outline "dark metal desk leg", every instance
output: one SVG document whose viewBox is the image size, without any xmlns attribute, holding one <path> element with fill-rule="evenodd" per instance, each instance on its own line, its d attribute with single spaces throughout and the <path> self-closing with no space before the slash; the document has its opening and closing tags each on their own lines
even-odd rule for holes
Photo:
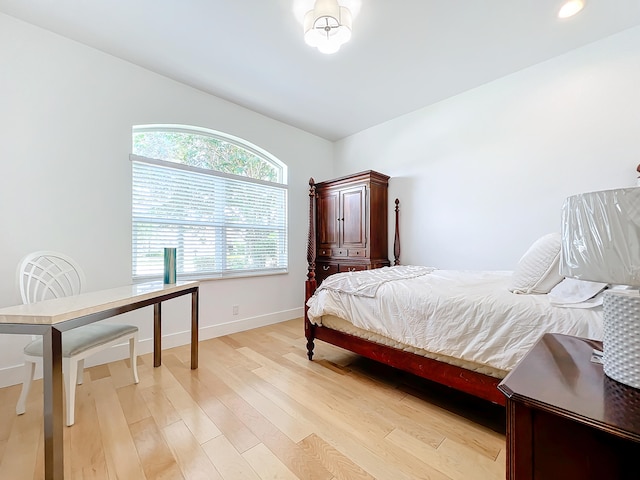
<svg viewBox="0 0 640 480">
<path fill-rule="evenodd" d="M 159 367 L 161 364 L 161 303 L 155 303 L 154 306 L 154 367 Z"/>
<path fill-rule="evenodd" d="M 45 480 L 62 480 L 64 476 L 63 459 L 63 401 L 62 394 L 63 390 L 62 371 L 62 333 L 52 326 L 43 336 L 43 378 L 44 400 L 44 430 Z"/>
<path fill-rule="evenodd" d="M 199 304 L 199 288 L 197 288 L 193 291 L 192 295 L 191 310 L 192 308 L 191 317 L 191 369 L 198 369 L 198 350 L 199 320 L 198 316 L 199 314 L 198 310 Z"/>
</svg>

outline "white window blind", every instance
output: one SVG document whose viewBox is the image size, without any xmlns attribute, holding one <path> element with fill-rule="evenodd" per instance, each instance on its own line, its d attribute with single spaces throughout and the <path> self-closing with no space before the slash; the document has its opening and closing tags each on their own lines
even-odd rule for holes
<svg viewBox="0 0 640 480">
<path fill-rule="evenodd" d="M 132 228 L 133 278 L 138 279 L 163 276 L 163 247 L 177 247 L 177 273 L 179 278 L 203 278 L 287 272 L 287 185 L 223 173 L 166 161 L 132 155 Z"/>
</svg>

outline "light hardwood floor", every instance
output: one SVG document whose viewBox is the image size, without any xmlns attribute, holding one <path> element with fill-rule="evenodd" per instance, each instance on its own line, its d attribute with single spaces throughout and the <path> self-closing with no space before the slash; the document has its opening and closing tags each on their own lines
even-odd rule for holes
<svg viewBox="0 0 640 480">
<path fill-rule="evenodd" d="M 418 479 L 450 479 L 477 480 L 505 478 L 504 410 L 383 366 L 319 341 L 313 363 L 306 359 L 302 319 L 200 342 L 200 369 L 190 371 L 188 346 L 163 351 L 163 366 L 153 369 L 150 354 L 139 357 L 140 384 L 132 385 L 126 360 L 87 369 L 84 384 L 77 387 L 76 422 L 64 431 L 65 479 L 226 479 L 374 479 L 387 480 Z M 20 386 L 0 389 L 0 480 L 43 479 L 42 382 L 36 381 L 30 393 L 25 416 L 14 415 Z"/>
</svg>

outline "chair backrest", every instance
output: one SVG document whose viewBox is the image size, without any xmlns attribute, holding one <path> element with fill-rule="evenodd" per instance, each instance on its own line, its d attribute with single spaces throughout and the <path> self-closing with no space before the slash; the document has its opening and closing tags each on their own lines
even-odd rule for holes
<svg viewBox="0 0 640 480">
<path fill-rule="evenodd" d="M 60 253 L 49 251 L 38 251 L 25 256 L 19 264 L 17 274 L 18 285 L 23 303 L 27 304 L 49 299 L 78 294 L 82 291 L 85 281 L 84 273 L 78 264 L 70 257 Z"/>
</svg>

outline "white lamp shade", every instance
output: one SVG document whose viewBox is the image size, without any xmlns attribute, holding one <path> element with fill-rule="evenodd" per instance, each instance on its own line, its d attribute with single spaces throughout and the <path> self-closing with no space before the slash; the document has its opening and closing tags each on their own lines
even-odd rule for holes
<svg viewBox="0 0 640 480">
<path fill-rule="evenodd" d="M 640 286 L 640 187 L 629 188 L 579 194 L 568 198 L 565 202 L 562 213 L 562 243 L 560 265 L 560 273 L 568 277 L 620 285 Z M 640 296 L 637 290 L 610 290 L 604 293 L 603 316 L 603 368 L 606 375 L 615 380 L 635 388 L 640 388 Z"/>
<path fill-rule="evenodd" d="M 560 273 L 565 276 L 580 279 L 622 285 L 640 286 L 640 187 L 627 188 L 587 193 L 572 196 L 565 201 L 562 213 L 562 244 L 560 264 Z"/>
<path fill-rule="evenodd" d="M 306 13 L 304 20 L 304 37 L 307 44 L 313 47 L 317 47 L 320 52 L 329 54 L 337 52 L 342 45 L 351 39 L 352 17 L 348 8 L 339 6 L 336 0 L 317 0 L 314 9 Z"/>
</svg>

